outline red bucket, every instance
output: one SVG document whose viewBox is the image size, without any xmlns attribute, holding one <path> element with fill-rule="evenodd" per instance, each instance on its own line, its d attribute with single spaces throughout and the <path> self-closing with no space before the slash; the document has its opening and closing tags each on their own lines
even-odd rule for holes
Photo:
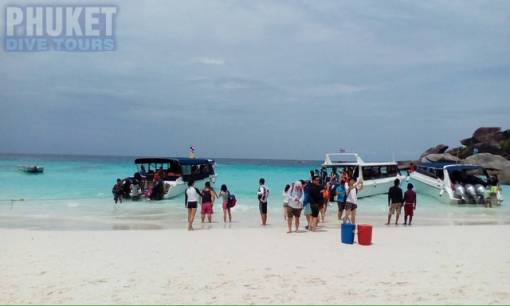
<svg viewBox="0 0 510 306">
<path fill-rule="evenodd" d="M 363 245 L 371 245 L 372 243 L 372 225 L 366 224 L 359 224 L 357 225 L 358 233 L 358 244 Z"/>
</svg>

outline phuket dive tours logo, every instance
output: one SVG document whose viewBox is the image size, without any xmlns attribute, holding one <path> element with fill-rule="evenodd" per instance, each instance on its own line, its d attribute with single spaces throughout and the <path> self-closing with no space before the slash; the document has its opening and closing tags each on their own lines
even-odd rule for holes
<svg viewBox="0 0 510 306">
<path fill-rule="evenodd" d="M 119 7 L 112 5 L 30 5 L 24 6 L 6 5 L 4 15 L 5 24 L 4 51 L 11 52 L 50 51 L 92 52 L 113 51 L 117 48 L 114 34 L 115 22 Z"/>
</svg>

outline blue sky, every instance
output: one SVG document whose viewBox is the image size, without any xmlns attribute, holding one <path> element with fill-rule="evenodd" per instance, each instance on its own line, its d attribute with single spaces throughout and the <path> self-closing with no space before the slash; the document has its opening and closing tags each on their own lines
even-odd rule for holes
<svg viewBox="0 0 510 306">
<path fill-rule="evenodd" d="M 510 1 L 327 1 L 129 1 L 109 2 L 119 6 L 115 32 L 118 46 L 115 52 L 93 53 L 51 52 L 27 53 L 7 53 L 0 50 L 0 152 L 145 155 L 186 155 L 188 146 L 194 144 L 201 156 L 258 158 L 321 159 L 326 152 L 335 152 L 340 148 L 361 153 L 369 159 L 414 158 L 427 148 L 440 142 L 454 146 L 480 126 L 501 126 L 509 129 L 510 99 Z"/>
</svg>

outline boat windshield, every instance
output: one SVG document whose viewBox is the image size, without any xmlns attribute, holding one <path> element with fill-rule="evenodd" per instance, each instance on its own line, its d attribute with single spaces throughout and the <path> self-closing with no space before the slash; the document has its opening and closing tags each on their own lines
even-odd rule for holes
<svg viewBox="0 0 510 306">
<path fill-rule="evenodd" d="M 147 176 L 151 180 L 156 172 L 160 172 L 160 177 L 166 180 L 174 180 L 182 176 L 182 172 L 180 164 L 177 161 L 169 160 L 168 161 L 154 162 L 137 163 L 138 172 L 143 176 Z"/>
<path fill-rule="evenodd" d="M 398 175 L 398 166 L 396 165 L 382 165 L 378 166 L 377 165 L 373 166 L 364 166 L 362 167 L 363 175 L 363 179 L 366 180 L 370 180 L 383 178 L 394 177 Z"/>
</svg>

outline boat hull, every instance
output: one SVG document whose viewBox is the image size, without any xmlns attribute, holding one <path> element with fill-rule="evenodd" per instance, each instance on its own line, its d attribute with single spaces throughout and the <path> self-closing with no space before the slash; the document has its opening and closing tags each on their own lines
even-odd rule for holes
<svg viewBox="0 0 510 306">
<path fill-rule="evenodd" d="M 399 177 L 393 177 L 385 178 L 381 179 L 369 180 L 363 182 L 363 188 L 358 194 L 358 198 L 368 197 L 388 193 L 389 188 L 393 186 L 395 179 L 400 179 L 402 182 L 403 177 L 397 176 Z"/>
<path fill-rule="evenodd" d="M 182 180 L 179 180 L 175 181 L 164 181 L 166 193 L 164 194 L 163 199 L 170 199 L 175 198 L 183 194 L 187 188 L 187 182 L 186 182 Z M 195 181 L 195 186 L 200 189 L 201 189 L 206 182 L 209 182 L 214 186 L 216 176 L 210 176 L 210 177 L 200 180 Z"/>
</svg>

